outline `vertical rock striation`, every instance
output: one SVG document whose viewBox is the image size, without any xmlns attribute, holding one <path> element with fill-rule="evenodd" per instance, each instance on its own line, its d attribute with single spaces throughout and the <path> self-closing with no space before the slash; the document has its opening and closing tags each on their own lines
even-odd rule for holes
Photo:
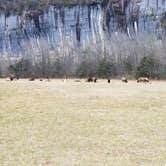
<svg viewBox="0 0 166 166">
<path fill-rule="evenodd" d="M 62 46 L 66 40 L 70 40 L 73 46 L 77 46 L 81 44 L 93 42 L 100 42 L 103 40 L 103 36 L 106 35 L 111 36 L 112 32 L 118 31 L 131 34 L 137 31 L 142 32 L 146 32 L 152 34 L 157 34 L 160 26 L 160 18 L 166 9 L 166 5 L 165 0 L 158 0 L 157 2 L 153 0 L 109 0 L 103 0 L 103 3 L 99 4 L 83 5 L 59 6 L 61 7 L 51 6 L 45 11 L 39 10 L 24 11 L 21 15 L 7 15 L 1 11 L 0 18 L 0 55 L 5 54 L 18 55 L 23 53 L 25 45 L 25 43 L 36 42 L 36 44 L 40 38 L 46 41 L 51 49 L 53 49 Z"/>
</svg>

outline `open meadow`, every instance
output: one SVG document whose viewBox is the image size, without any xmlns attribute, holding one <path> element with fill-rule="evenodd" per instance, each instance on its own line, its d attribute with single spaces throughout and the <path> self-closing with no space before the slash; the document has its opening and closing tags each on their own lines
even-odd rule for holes
<svg viewBox="0 0 166 166">
<path fill-rule="evenodd" d="M 38 80 L 31 82 L 27 80 L 21 80 L 12 82 L 1 79 L 0 82 L 0 166 L 166 166 L 166 82 L 162 81 L 155 81 L 150 84 L 138 83 L 131 81 L 127 84 L 123 83 L 119 80 L 112 80 L 110 84 L 103 80 L 96 83 L 77 82 L 73 80 L 68 80 L 65 82 L 58 80 L 45 81 L 41 82 Z"/>
</svg>

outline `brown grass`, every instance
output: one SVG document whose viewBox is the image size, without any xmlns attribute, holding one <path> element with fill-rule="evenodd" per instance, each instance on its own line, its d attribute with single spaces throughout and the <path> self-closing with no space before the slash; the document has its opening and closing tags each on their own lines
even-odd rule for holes
<svg viewBox="0 0 166 166">
<path fill-rule="evenodd" d="M 109 166 L 166 166 L 166 82 L 162 81 L 154 82 L 151 84 L 138 84 L 134 81 L 129 82 L 129 84 L 125 84 L 120 81 L 114 80 L 109 84 L 103 80 L 96 84 L 83 81 L 80 83 L 69 79 L 66 83 L 61 80 L 53 80 L 50 82 L 45 81 L 41 82 L 40 81 L 30 82 L 26 80 L 22 80 L 14 82 L 8 82 L 4 80 L 0 80 L 0 166 L 40 166 Z"/>
</svg>

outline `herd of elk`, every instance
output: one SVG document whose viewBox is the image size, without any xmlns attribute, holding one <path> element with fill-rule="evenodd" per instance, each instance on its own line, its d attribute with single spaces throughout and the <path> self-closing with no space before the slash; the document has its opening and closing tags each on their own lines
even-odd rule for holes
<svg viewBox="0 0 166 166">
<path fill-rule="evenodd" d="M 137 79 L 137 83 L 150 83 L 150 82 L 149 78 L 145 77 L 140 77 Z M 97 82 L 97 78 L 95 77 L 88 77 L 87 82 L 95 82 L 96 83 Z M 128 79 L 126 77 L 122 77 L 121 80 L 123 83 L 128 83 Z M 111 79 L 109 78 L 107 78 L 107 82 L 110 83 L 111 83 Z"/>
<path fill-rule="evenodd" d="M 88 77 L 87 80 L 87 82 L 95 82 L 96 83 L 98 79 L 95 77 Z M 124 83 L 128 83 L 128 79 L 126 77 L 122 77 L 122 82 Z M 111 79 L 109 78 L 107 78 L 107 82 L 110 83 L 111 83 Z"/>
<path fill-rule="evenodd" d="M 149 78 L 145 77 L 140 77 L 137 79 L 137 83 L 150 83 L 150 82 Z M 96 77 L 88 77 L 86 81 L 87 82 L 92 82 L 97 83 L 98 78 Z M 10 74 L 9 79 L 11 81 L 17 80 L 20 78 L 12 74 Z M 121 80 L 123 83 L 128 83 L 128 79 L 126 77 L 122 77 Z M 34 81 L 37 79 L 35 77 L 31 77 L 30 79 L 29 77 L 29 81 Z M 111 79 L 109 78 L 107 78 L 107 82 L 110 83 L 111 83 Z M 75 82 L 82 82 L 80 80 L 76 80 Z M 50 79 L 47 77 L 46 79 L 49 81 Z M 42 77 L 40 80 L 41 81 L 43 81 Z"/>
</svg>

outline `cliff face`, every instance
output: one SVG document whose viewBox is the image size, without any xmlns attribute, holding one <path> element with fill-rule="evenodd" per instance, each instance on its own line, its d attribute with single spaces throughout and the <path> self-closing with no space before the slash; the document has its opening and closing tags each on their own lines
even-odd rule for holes
<svg viewBox="0 0 166 166">
<path fill-rule="evenodd" d="M 77 46 L 81 44 L 93 42 L 100 42 L 106 34 L 111 37 L 111 33 L 114 32 L 119 31 L 127 33 L 131 35 L 137 31 L 142 32 L 146 32 L 151 34 L 158 35 L 160 28 L 160 18 L 166 9 L 166 5 L 164 0 L 141 0 L 115 0 L 111 1 L 104 6 L 104 8 L 102 4 L 80 5 L 65 6 L 59 7 L 51 6 L 46 10 L 28 10 L 24 11 L 21 15 L 12 15 L 6 16 L 5 13 L 1 12 L 0 17 L 0 54 L 8 53 L 12 55 L 17 55 L 23 52 L 23 47 L 25 47 L 25 43 L 31 42 L 35 42 L 37 43 L 39 39 L 46 41 L 51 49 L 57 48 L 67 41 L 71 42 L 73 46 Z"/>
</svg>

